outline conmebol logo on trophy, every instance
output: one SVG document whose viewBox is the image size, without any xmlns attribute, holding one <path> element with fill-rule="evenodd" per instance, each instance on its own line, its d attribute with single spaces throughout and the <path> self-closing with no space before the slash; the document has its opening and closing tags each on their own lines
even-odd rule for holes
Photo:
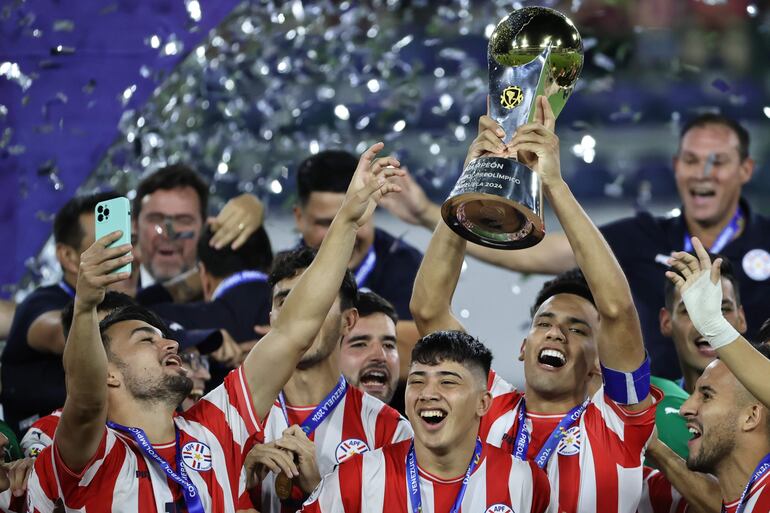
<svg viewBox="0 0 770 513">
<path fill-rule="evenodd" d="M 504 142 L 508 143 L 518 127 L 533 120 L 537 95 L 546 95 L 554 112 L 558 116 L 574 88 L 583 65 L 582 40 L 574 24 L 562 14 L 552 9 L 541 7 L 526 7 L 512 12 L 500 21 L 491 36 L 488 48 L 490 115 L 506 132 Z M 484 156 L 469 163 L 442 207 L 442 217 L 454 231 L 469 241 L 489 247 L 503 249 L 522 249 L 536 245 L 544 236 L 542 185 L 536 173 L 513 158 Z"/>
</svg>

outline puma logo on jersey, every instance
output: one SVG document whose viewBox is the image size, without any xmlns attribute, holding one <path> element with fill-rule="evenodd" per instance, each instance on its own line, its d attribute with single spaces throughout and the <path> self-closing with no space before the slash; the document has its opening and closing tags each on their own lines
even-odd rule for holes
<svg viewBox="0 0 770 513">
<path fill-rule="evenodd" d="M 679 415 L 679 413 L 680 413 L 678 408 L 668 407 L 669 406 L 665 407 L 664 412 L 666 415 L 670 414 L 674 414 Z"/>
</svg>

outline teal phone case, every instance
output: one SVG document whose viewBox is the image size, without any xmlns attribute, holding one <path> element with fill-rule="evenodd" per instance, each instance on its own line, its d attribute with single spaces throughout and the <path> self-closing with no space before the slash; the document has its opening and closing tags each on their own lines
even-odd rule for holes
<svg viewBox="0 0 770 513">
<path fill-rule="evenodd" d="M 94 213 L 95 217 L 95 238 L 98 239 L 113 232 L 118 230 L 122 231 L 122 236 L 107 247 L 113 247 L 131 243 L 131 222 L 130 203 L 128 199 L 124 197 L 118 197 L 101 202 L 96 205 Z M 131 273 L 131 262 L 111 271 L 111 274 L 124 272 Z"/>
</svg>

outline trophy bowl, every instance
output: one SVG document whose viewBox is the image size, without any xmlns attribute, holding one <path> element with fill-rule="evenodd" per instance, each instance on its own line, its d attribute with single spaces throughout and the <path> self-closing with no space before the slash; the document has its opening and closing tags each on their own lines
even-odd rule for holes
<svg viewBox="0 0 770 513">
<path fill-rule="evenodd" d="M 533 120 L 537 96 L 545 95 L 557 117 L 574 89 L 583 64 L 582 40 L 575 26 L 566 16 L 550 8 L 526 7 L 512 12 L 499 22 L 490 39 L 488 48 L 489 90 L 489 114 L 505 131 L 504 143 L 509 143 L 518 127 Z M 500 156 L 483 156 L 470 161 L 442 207 L 442 216 L 450 228 L 471 242 L 498 249 L 523 249 L 537 244 L 545 236 L 542 184 L 536 173 L 513 158 Z"/>
</svg>

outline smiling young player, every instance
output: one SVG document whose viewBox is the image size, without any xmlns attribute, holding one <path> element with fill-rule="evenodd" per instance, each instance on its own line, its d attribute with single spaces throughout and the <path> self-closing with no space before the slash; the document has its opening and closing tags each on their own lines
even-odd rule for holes
<svg viewBox="0 0 770 513">
<path fill-rule="evenodd" d="M 260 424 L 320 328 L 338 294 L 359 226 L 367 221 L 381 196 L 399 189 L 388 180 L 400 171 L 384 167 L 397 161 L 386 158 L 373 161 L 382 144 L 378 143 L 364 152 L 344 202 L 315 259 L 284 300 L 280 315 L 275 316 L 271 331 L 251 351 L 242 365 L 227 376 L 226 381 L 185 412 L 175 416 L 175 410 L 193 386 L 177 353 L 178 343 L 167 338 L 165 324 L 142 306 L 117 309 L 99 324 L 96 307 L 104 298 L 106 285 L 128 278 L 128 273 L 110 273 L 131 260 L 130 245 L 108 248 L 120 235 L 119 231 L 98 239 L 82 256 L 77 283 L 72 326 L 63 355 L 67 381 L 67 397 L 51 449 L 46 449 L 35 461 L 35 472 L 55 483 L 55 494 L 44 497 L 29 497 L 29 510 L 48 511 L 58 497 L 68 510 L 155 513 L 233 511 L 245 486 L 243 463 L 246 443 L 260 431 Z"/>
<path fill-rule="evenodd" d="M 500 127 L 485 127 L 469 149 L 468 160 L 490 153 L 499 156 L 516 156 L 540 176 L 547 197 L 565 231 L 587 284 L 577 275 L 557 280 L 541 292 L 529 331 L 521 347 L 519 359 L 524 361 L 527 394 L 523 394 L 491 372 L 488 386 L 494 401 L 481 423 L 480 436 L 488 442 L 546 469 L 561 512 L 634 512 L 641 493 L 643 451 L 654 427 L 649 365 L 642 341 L 640 326 L 627 281 L 606 242 L 575 199 L 560 174 L 558 140 L 554 133 L 554 116 L 546 99 L 539 97 L 535 123 L 520 126 L 507 148 L 502 144 Z M 463 329 L 451 312 L 451 299 L 460 274 L 466 243 L 441 222 L 437 227 L 417 277 L 412 300 L 413 313 L 422 334 L 445 329 Z M 605 386 L 589 398 L 589 382 L 601 371 Z"/>
<path fill-rule="evenodd" d="M 516 459 L 507 452 L 483 442 L 477 436 L 480 419 L 489 409 L 492 399 L 486 387 L 492 356 L 488 349 L 476 339 L 460 331 L 435 332 L 422 338 L 414 348 L 406 388 L 406 411 L 414 430 L 414 440 L 406 440 L 350 459 L 326 476 L 301 511 L 309 513 L 353 513 L 408 512 L 437 513 L 466 511 L 496 513 L 557 512 L 545 474 L 533 464 Z"/>
</svg>

